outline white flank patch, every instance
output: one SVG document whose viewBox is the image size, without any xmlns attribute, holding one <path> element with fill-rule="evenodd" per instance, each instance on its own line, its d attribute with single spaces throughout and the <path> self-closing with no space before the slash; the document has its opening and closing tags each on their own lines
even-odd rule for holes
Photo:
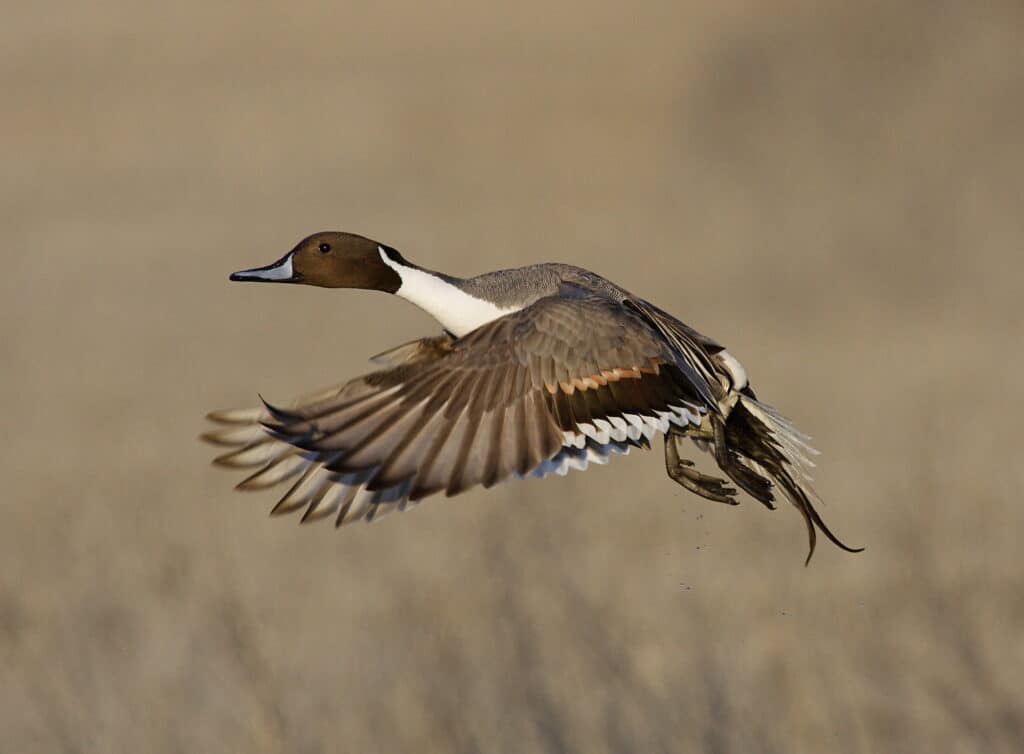
<svg viewBox="0 0 1024 754">
<path fill-rule="evenodd" d="M 724 350 L 718 353 L 717 357 L 720 363 L 729 374 L 732 382 L 732 389 L 736 391 L 740 391 L 748 385 L 748 376 L 746 370 L 738 360 L 726 351 Z"/>
<path fill-rule="evenodd" d="M 489 322 L 519 310 L 520 307 L 503 308 L 471 295 L 430 273 L 404 266 L 390 259 L 380 247 L 379 253 L 383 262 L 398 274 L 402 282 L 396 294 L 421 308 L 435 318 L 447 330 L 458 338 Z"/>
</svg>

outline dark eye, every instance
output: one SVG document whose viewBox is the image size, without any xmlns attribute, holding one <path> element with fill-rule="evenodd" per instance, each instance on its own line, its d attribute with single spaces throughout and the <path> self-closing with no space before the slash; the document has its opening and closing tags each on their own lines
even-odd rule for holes
<svg viewBox="0 0 1024 754">
<path fill-rule="evenodd" d="M 325 242 L 324 243 L 320 243 L 318 248 L 321 253 L 328 253 L 331 249 L 331 245 Z"/>
</svg>

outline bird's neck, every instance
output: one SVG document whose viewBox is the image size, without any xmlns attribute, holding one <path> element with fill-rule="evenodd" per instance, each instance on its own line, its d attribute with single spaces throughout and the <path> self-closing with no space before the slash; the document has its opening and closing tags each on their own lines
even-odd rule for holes
<svg viewBox="0 0 1024 754">
<path fill-rule="evenodd" d="M 463 286 L 465 281 L 440 273 L 428 270 L 408 262 L 399 255 L 389 255 L 382 248 L 380 252 L 383 263 L 392 269 L 401 278 L 401 284 L 394 294 L 416 305 L 435 318 L 443 328 L 458 338 L 489 322 L 517 310 L 517 308 L 500 307 L 492 302 L 466 292 Z"/>
</svg>

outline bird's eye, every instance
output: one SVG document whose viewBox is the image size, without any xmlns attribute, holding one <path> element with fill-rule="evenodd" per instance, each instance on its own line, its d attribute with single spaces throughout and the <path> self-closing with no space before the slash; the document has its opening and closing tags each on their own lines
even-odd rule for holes
<svg viewBox="0 0 1024 754">
<path fill-rule="evenodd" d="M 321 253 L 328 253 L 331 249 L 331 245 L 325 242 L 324 243 L 320 243 L 318 248 Z"/>
</svg>

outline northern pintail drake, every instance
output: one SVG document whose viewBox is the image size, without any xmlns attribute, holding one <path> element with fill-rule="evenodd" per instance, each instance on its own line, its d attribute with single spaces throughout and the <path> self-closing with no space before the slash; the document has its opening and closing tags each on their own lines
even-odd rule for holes
<svg viewBox="0 0 1024 754">
<path fill-rule="evenodd" d="M 273 513 L 304 511 L 302 522 L 332 517 L 337 526 L 403 509 L 435 493 L 451 496 L 478 485 L 488 488 L 510 478 L 543 477 L 606 462 L 610 455 L 647 447 L 657 434 L 663 435 L 667 476 L 687 489 L 710 500 L 737 505 L 737 490 L 722 479 L 702 473 L 683 454 L 687 437 L 712 456 L 723 473 L 738 487 L 772 510 L 778 489 L 805 518 L 811 561 L 818 527 L 836 546 L 851 552 L 826 526 L 813 505 L 820 500 L 810 485 L 813 450 L 806 437 L 773 408 L 757 399 L 741 363 L 720 345 L 654 305 L 590 271 L 566 264 L 544 263 L 462 279 L 418 267 L 388 245 L 348 232 L 319 232 L 304 239 L 274 264 L 233 273 L 230 280 L 379 290 L 399 296 L 421 307 L 441 324 L 444 333 L 403 344 L 371 359 L 377 370 L 282 407 L 271 405 L 208 414 L 217 427 L 202 438 L 229 449 L 214 460 L 218 466 L 252 470 L 236 488 L 250 491 L 289 483 Z"/>
</svg>

